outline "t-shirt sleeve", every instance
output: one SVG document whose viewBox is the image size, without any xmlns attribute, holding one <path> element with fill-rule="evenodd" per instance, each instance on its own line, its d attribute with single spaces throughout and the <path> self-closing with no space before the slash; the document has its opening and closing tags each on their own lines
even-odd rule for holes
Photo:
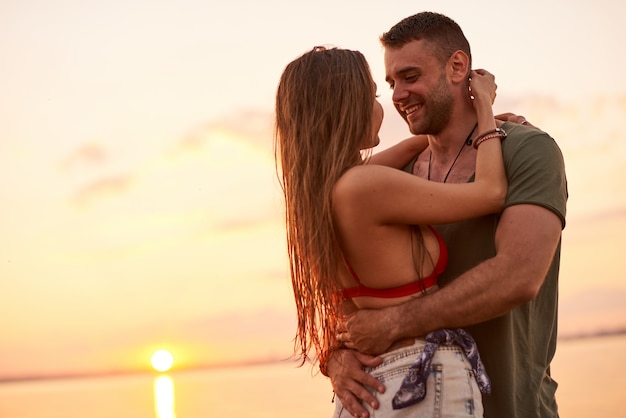
<svg viewBox="0 0 626 418">
<path fill-rule="evenodd" d="M 513 125 L 507 129 L 508 136 L 503 143 L 503 152 L 508 181 L 508 192 L 504 208 L 520 204 L 534 204 L 547 208 L 556 214 L 561 220 L 563 229 L 565 225 L 566 205 L 568 194 L 564 162 L 562 154 L 554 139 L 547 134 L 537 129 Z"/>
</svg>

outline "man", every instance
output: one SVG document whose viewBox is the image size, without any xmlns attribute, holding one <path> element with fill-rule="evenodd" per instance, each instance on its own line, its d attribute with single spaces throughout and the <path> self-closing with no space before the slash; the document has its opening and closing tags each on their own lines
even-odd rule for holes
<svg viewBox="0 0 626 418">
<path fill-rule="evenodd" d="M 503 213 L 454 224 L 436 226 L 446 241 L 450 256 L 447 270 L 440 280 L 441 291 L 379 311 L 360 311 L 346 321 L 346 332 L 339 336 L 346 346 L 360 351 L 342 349 L 336 351 L 324 367 L 343 406 L 354 416 L 369 416 L 359 400 L 377 407 L 377 400 L 365 387 L 383 392 L 385 387 L 361 369 L 365 366 L 376 366 L 381 360 L 372 356 L 386 351 L 393 342 L 404 338 L 422 336 L 436 329 L 464 327 L 475 339 L 492 384 L 492 393 L 483 397 L 486 418 L 559 417 L 555 399 L 556 383 L 550 378 L 550 364 L 556 349 L 557 297 L 561 229 L 565 226 L 567 188 L 562 155 L 552 138 L 534 127 L 499 121 L 499 126 L 509 134 L 502 144 L 509 188 Z M 429 146 L 416 160 L 411 169 L 414 174 L 435 181 L 460 183 L 473 180 L 476 151 L 463 144 L 481 133 L 472 131 L 476 121 L 468 86 L 468 75 L 471 69 L 470 47 L 460 28 L 454 21 L 440 14 L 425 12 L 404 19 L 380 37 L 385 50 L 386 79 L 393 90 L 393 103 L 413 134 L 429 134 Z"/>
</svg>

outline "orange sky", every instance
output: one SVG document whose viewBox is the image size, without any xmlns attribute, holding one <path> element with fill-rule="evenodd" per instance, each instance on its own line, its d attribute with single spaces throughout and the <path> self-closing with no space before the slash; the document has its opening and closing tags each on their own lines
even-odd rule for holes
<svg viewBox="0 0 626 418">
<path fill-rule="evenodd" d="M 291 353 L 295 317 L 287 269 L 279 190 L 273 166 L 271 113 L 275 86 L 283 65 L 312 45 L 330 43 L 363 50 L 371 63 L 386 109 L 383 147 L 407 134 L 392 108 L 381 72 L 382 59 L 376 36 L 398 20 L 416 11 L 412 2 L 401 2 L 393 11 L 361 2 L 343 3 L 302 14 L 289 2 L 252 3 L 246 12 L 186 1 L 174 4 L 113 1 L 103 4 L 65 0 L 59 3 L 5 1 L 0 6 L 0 92 L 0 200 L 3 206 L 0 221 L 0 377 L 148 368 L 151 352 L 163 346 L 173 351 L 179 366 L 287 356 Z M 626 85 L 614 55 L 624 41 L 606 31 L 626 16 L 624 8 L 609 2 L 546 8 L 534 1 L 515 11 L 520 19 L 510 23 L 505 40 L 471 17 L 469 5 L 456 0 L 442 9 L 433 0 L 423 5 L 447 13 L 463 26 L 474 48 L 475 64 L 495 72 L 499 86 L 496 110 L 519 112 L 552 134 L 563 148 L 571 187 L 561 275 L 562 331 L 567 332 L 626 324 L 626 286 L 617 274 L 626 268 L 621 237 L 626 228 L 625 129 L 621 121 L 626 111 Z M 533 38 L 526 28 L 553 23 L 558 15 L 559 30 Z M 604 29 L 579 31 L 576 19 L 587 27 L 602 23 Z M 244 32 L 227 23 L 235 20 L 249 25 Z M 583 61 L 593 45 L 595 59 Z M 269 15 L 262 23 L 253 16 Z M 273 6 L 280 14 L 266 14 Z"/>
</svg>

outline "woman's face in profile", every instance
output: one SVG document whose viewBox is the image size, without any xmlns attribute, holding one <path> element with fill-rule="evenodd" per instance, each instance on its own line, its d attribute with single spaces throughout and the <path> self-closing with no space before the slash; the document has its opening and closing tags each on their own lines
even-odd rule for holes
<svg viewBox="0 0 626 418">
<path fill-rule="evenodd" d="M 382 123 L 384 115 L 384 111 L 382 106 L 379 101 L 375 98 L 373 106 L 372 119 L 372 124 L 374 136 L 371 143 L 370 147 L 376 147 L 380 142 L 379 133 Z"/>
</svg>

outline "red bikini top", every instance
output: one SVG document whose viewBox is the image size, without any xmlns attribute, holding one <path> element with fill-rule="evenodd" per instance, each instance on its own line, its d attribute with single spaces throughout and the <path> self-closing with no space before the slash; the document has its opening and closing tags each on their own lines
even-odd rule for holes
<svg viewBox="0 0 626 418">
<path fill-rule="evenodd" d="M 393 298 L 411 295 L 425 290 L 437 284 L 438 278 L 445 270 L 448 260 L 448 253 L 443 238 L 430 224 L 429 227 L 433 232 L 437 238 L 440 249 L 440 254 L 436 264 L 431 274 L 423 279 L 392 288 L 373 288 L 367 287 L 361 283 L 358 277 L 344 256 L 345 262 L 353 278 L 358 284 L 358 286 L 347 288 L 341 290 L 344 299 L 349 299 L 364 296 L 368 296 L 382 298 Z"/>
</svg>

